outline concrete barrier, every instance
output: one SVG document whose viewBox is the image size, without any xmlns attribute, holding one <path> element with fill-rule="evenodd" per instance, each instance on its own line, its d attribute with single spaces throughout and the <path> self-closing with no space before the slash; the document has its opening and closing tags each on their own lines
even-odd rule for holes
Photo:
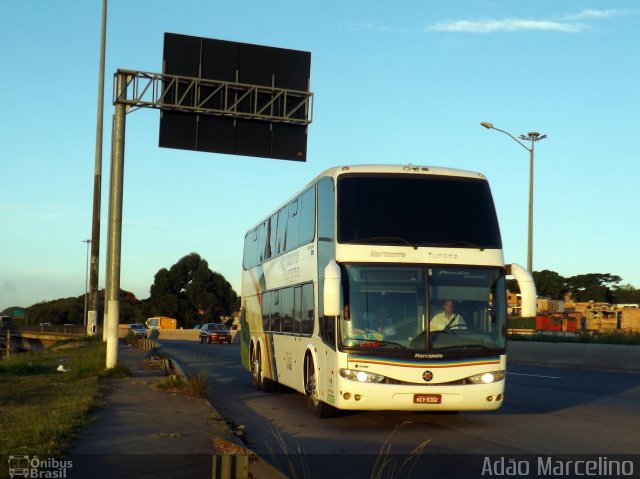
<svg viewBox="0 0 640 479">
<path fill-rule="evenodd" d="M 524 341 L 509 341 L 507 349 L 508 362 L 520 364 L 556 367 L 563 367 L 640 374 L 640 346 L 632 345 L 596 344 L 572 343 L 559 343 Z"/>
<path fill-rule="evenodd" d="M 199 341 L 199 330 L 195 329 L 159 329 L 157 339 L 162 340 L 176 340 L 195 341 Z"/>
</svg>

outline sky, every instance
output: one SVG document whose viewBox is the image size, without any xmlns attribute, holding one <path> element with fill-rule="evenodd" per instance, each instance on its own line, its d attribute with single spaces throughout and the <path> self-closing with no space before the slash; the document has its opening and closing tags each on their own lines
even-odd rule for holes
<svg viewBox="0 0 640 479">
<path fill-rule="evenodd" d="M 158 148 L 159 112 L 146 108 L 127 114 L 120 287 L 146 299 L 156 273 L 195 251 L 240 294 L 243 234 L 323 170 L 336 165 L 383 163 L 444 166 L 482 172 L 490 181 L 502 233 L 505 260 L 526 266 L 529 154 L 505 134 L 479 126 L 485 120 L 515 136 L 535 130 L 548 136 L 535 147 L 533 270 L 552 270 L 565 277 L 593 272 L 621 275 L 622 283 L 640 287 L 639 220 L 640 159 L 638 153 L 640 94 L 640 3 L 634 0 L 463 0 L 452 2 L 413 0 L 398 2 L 363 0 L 310 2 L 241 0 L 110 0 L 108 5 L 102 186 L 100 288 L 104 287 L 105 272 L 113 75 L 118 68 L 161 73 L 164 32 L 311 51 L 311 90 L 314 94 L 313 121 L 309 128 L 306 163 Z M 0 12 L 0 309 L 85 294 L 88 240 L 91 236 L 98 88 L 101 0 L 2 0 Z"/>
</svg>

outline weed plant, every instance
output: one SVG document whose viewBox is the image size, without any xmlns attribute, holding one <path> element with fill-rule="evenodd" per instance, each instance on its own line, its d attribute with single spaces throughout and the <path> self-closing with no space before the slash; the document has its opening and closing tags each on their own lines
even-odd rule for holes
<svg viewBox="0 0 640 479">
<path fill-rule="evenodd" d="M 190 391 L 193 396 L 198 397 L 205 397 L 208 376 L 206 370 L 201 369 L 197 371 L 188 371 L 186 376 Z"/>
</svg>

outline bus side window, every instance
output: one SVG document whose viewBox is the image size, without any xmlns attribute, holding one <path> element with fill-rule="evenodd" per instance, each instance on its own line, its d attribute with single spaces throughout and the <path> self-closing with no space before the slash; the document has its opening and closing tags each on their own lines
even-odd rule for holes
<svg viewBox="0 0 640 479">
<path fill-rule="evenodd" d="M 335 349 L 336 339 L 336 317 L 330 316 L 322 316 L 320 322 L 320 334 L 322 339 L 327 345 L 333 349 Z"/>
<path fill-rule="evenodd" d="M 281 312 L 280 291 L 276 290 L 272 292 L 272 297 L 271 320 L 271 331 L 276 332 L 280 332 Z"/>
<path fill-rule="evenodd" d="M 294 287 L 288 287 L 280 290 L 280 301 L 281 305 L 280 309 L 281 313 L 281 332 L 293 332 L 294 299 Z"/>
<path fill-rule="evenodd" d="M 267 223 L 265 220 L 258 228 L 258 241 L 257 245 L 258 251 L 256 254 L 256 258 L 257 262 L 256 265 L 261 263 L 267 259 L 266 252 L 266 248 L 268 237 L 268 230 Z"/>
<path fill-rule="evenodd" d="M 276 236 L 277 224 L 277 214 L 273 214 L 267 221 L 267 230 L 266 237 L 265 252 L 264 259 L 267 260 L 275 255 Z"/>
<path fill-rule="evenodd" d="M 270 291 L 262 293 L 262 309 L 263 331 L 269 331 L 270 329 L 271 301 L 272 293 Z"/>
<path fill-rule="evenodd" d="M 289 215 L 287 224 L 286 243 L 286 250 L 288 251 L 297 248 L 299 245 L 299 226 L 300 222 L 299 205 L 299 201 L 297 197 L 296 199 L 291 202 L 289 206 Z"/>
<path fill-rule="evenodd" d="M 294 307 L 293 328 L 293 332 L 297 334 L 301 334 L 301 326 L 303 314 L 302 295 L 302 286 L 298 286 L 294 288 Z"/>
<path fill-rule="evenodd" d="M 313 286 L 312 282 L 302 285 L 302 305 L 301 332 L 303 334 L 309 335 L 313 333 L 314 319 L 314 309 Z"/>
<path fill-rule="evenodd" d="M 287 205 L 278 211 L 278 221 L 276 241 L 276 249 L 275 254 L 279 255 L 285 252 L 287 247 L 287 227 L 289 212 L 289 205 Z"/>
<path fill-rule="evenodd" d="M 315 188 L 310 188 L 301 195 L 300 200 L 298 217 L 300 217 L 299 226 L 298 244 L 303 245 L 314 240 L 315 208 Z"/>
</svg>

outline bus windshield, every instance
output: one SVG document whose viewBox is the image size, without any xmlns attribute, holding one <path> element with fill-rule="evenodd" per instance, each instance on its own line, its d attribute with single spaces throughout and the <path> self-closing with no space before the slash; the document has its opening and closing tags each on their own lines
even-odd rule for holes
<svg viewBox="0 0 640 479">
<path fill-rule="evenodd" d="M 505 348 L 506 340 L 505 334 L 506 308 L 504 271 L 495 267 L 453 267 L 387 265 L 344 265 L 344 281 L 345 295 L 344 313 L 341 319 L 341 345 L 349 349 L 372 348 L 379 350 L 407 350 L 413 353 L 438 351 L 483 350 L 494 353 Z"/>
<path fill-rule="evenodd" d="M 489 249 L 501 249 L 501 242 L 497 218 L 489 186 L 486 180 L 473 178 L 412 174 L 395 175 L 369 173 L 340 175 L 337 185 L 337 242 L 344 244 L 386 244 L 418 246 L 436 246 Z"/>
</svg>

